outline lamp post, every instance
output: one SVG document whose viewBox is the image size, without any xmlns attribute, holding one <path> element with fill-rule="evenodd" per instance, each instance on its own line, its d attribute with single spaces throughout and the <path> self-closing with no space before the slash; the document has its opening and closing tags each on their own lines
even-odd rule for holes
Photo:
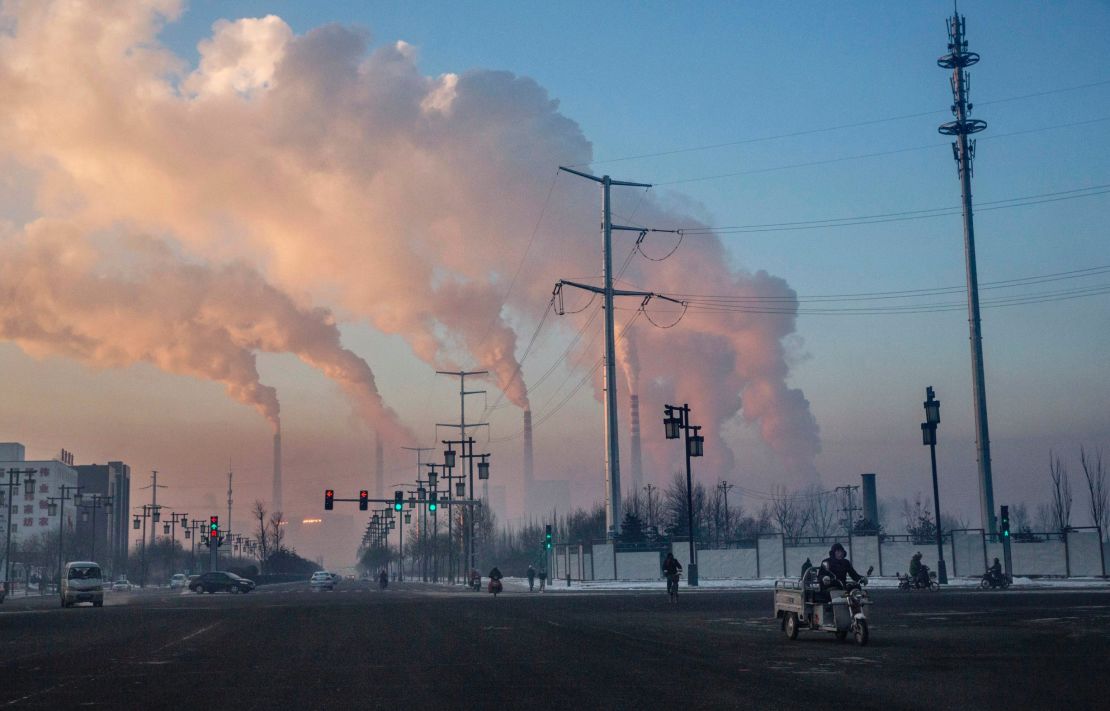
<svg viewBox="0 0 1110 711">
<path fill-rule="evenodd" d="M 0 482 L 0 486 L 6 486 L 7 507 L 5 555 L 4 588 L 6 592 L 11 592 L 10 585 L 10 559 L 14 490 L 21 484 L 20 479 L 22 475 L 25 494 L 33 494 L 35 485 L 34 475 L 37 470 L 29 468 L 22 469 L 10 467 L 7 471 L 8 482 Z"/>
<path fill-rule="evenodd" d="M 156 524 L 160 519 L 160 511 L 161 505 L 151 504 L 145 504 L 135 507 L 137 510 L 141 509 L 141 514 L 134 514 L 133 527 L 135 530 L 142 529 L 142 539 L 140 561 L 140 587 L 145 587 L 145 581 L 146 567 L 145 556 L 147 544 L 146 541 L 146 522 L 149 517 Z M 154 527 L 152 523 L 151 531 L 153 536 Z"/>
<path fill-rule="evenodd" d="M 81 509 L 81 517 L 82 523 L 88 522 L 90 509 L 92 511 L 91 522 L 90 549 L 90 555 L 89 560 L 95 560 L 95 547 L 97 535 L 97 512 L 100 508 L 104 508 L 107 514 L 111 514 L 112 506 L 112 497 L 104 494 L 94 493 L 94 494 L 83 496 L 81 503 L 77 504 Z"/>
<path fill-rule="evenodd" d="M 81 506 L 81 499 L 80 490 L 84 487 L 64 485 L 60 486 L 61 495 L 57 497 L 47 497 L 48 505 L 48 515 L 53 516 L 58 509 L 58 503 L 60 503 L 58 555 L 58 575 L 57 579 L 59 587 L 60 585 L 63 563 L 63 550 L 64 528 L 65 521 L 64 514 L 65 501 L 69 498 L 69 492 L 74 492 L 74 502 L 76 506 Z"/>
<path fill-rule="evenodd" d="M 170 562 L 170 572 L 172 576 L 175 567 L 176 547 L 176 527 L 179 525 L 185 528 L 188 524 L 187 513 L 179 513 L 171 511 L 171 520 L 166 523 L 164 527 L 164 533 L 171 533 Z"/>
<path fill-rule="evenodd" d="M 685 455 L 687 482 L 686 492 L 688 521 L 689 551 L 688 586 L 698 586 L 698 576 L 692 502 L 692 485 L 691 458 L 703 456 L 704 450 L 704 437 L 699 434 L 700 426 L 694 426 L 689 423 L 690 409 L 688 403 L 681 406 L 665 405 L 665 415 L 664 422 L 666 439 L 676 439 L 684 435 L 685 443 Z"/>
<path fill-rule="evenodd" d="M 477 464 L 478 478 L 481 482 L 489 479 L 490 475 L 489 453 L 475 454 L 474 449 L 475 440 L 472 436 L 459 440 L 446 440 L 442 443 L 447 446 L 448 450 L 444 452 L 445 462 L 454 461 L 456 454 L 451 447 L 458 445 L 463 451 L 458 455 L 468 460 L 469 501 L 475 501 L 474 481 L 475 467 L 475 459 L 480 459 Z M 466 533 L 467 569 L 464 573 L 464 584 L 469 578 L 469 571 L 476 567 L 475 554 L 474 529 L 474 504 L 464 507 L 464 515 L 466 519 Z"/>
<path fill-rule="evenodd" d="M 935 399 L 933 387 L 929 386 L 926 390 L 926 399 L 923 403 L 927 420 L 921 424 L 923 444 L 930 447 L 932 478 L 935 512 L 935 530 L 938 553 L 938 580 L 940 584 L 947 584 L 946 565 L 943 554 L 943 545 L 935 448 L 937 440 L 936 433 L 937 427 L 940 421 L 940 401 Z"/>
</svg>

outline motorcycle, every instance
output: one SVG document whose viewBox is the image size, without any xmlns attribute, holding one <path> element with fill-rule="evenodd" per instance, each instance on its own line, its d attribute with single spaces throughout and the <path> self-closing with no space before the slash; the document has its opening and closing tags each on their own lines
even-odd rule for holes
<svg viewBox="0 0 1110 711">
<path fill-rule="evenodd" d="M 939 590 L 939 584 L 937 581 L 937 575 L 935 571 L 929 570 L 927 574 L 928 583 L 921 576 L 913 577 L 897 573 L 898 585 L 898 590 L 926 589 L 934 591 Z"/>
<path fill-rule="evenodd" d="M 980 589 L 999 589 L 1006 590 L 1012 583 L 1012 577 L 1007 574 L 1002 574 L 996 575 L 989 570 L 982 576 L 980 584 Z"/>
<path fill-rule="evenodd" d="M 801 580 L 777 580 L 775 586 L 774 610 L 776 618 L 782 620 L 782 629 L 789 640 L 797 639 L 799 629 L 832 632 L 838 641 L 845 641 L 850 633 L 858 646 L 865 646 L 869 640 L 869 626 L 865 609 L 871 603 L 865 588 L 873 567 L 869 567 L 867 573 L 859 582 L 849 581 L 841 587 L 835 579 L 828 579 L 823 587 L 818 577 L 818 568 L 809 569 Z M 837 585 L 832 589 L 828 589 L 829 584 Z"/>
<path fill-rule="evenodd" d="M 496 597 L 502 590 L 502 585 L 501 580 L 496 578 L 490 580 L 488 587 L 488 591 Z"/>
<path fill-rule="evenodd" d="M 473 591 L 479 591 L 481 587 L 481 575 L 473 575 L 470 579 L 469 585 Z"/>
</svg>

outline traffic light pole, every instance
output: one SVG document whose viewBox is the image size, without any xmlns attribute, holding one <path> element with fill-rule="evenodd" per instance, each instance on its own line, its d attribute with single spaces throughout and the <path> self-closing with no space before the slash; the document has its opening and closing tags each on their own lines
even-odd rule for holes
<svg viewBox="0 0 1110 711">
<path fill-rule="evenodd" d="M 1002 524 L 1000 532 L 1003 548 L 1005 571 L 1012 578 L 1013 574 L 1011 550 L 1011 545 L 1009 519 L 1009 506 L 1001 506 L 1000 511 L 1000 515 Z"/>
</svg>

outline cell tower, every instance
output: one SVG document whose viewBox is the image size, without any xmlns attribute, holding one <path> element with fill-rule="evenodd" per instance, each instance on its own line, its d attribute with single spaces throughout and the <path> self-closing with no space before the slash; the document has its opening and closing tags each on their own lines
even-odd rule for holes
<svg viewBox="0 0 1110 711">
<path fill-rule="evenodd" d="M 986 121 L 968 118 L 973 106 L 969 99 L 969 76 L 966 68 L 976 64 L 980 58 L 978 53 L 968 51 L 968 43 L 965 38 L 965 20 L 956 9 L 948 22 L 948 53 L 937 60 L 939 67 L 953 70 L 950 82 L 953 98 L 951 109 L 956 119 L 939 126 L 938 131 L 942 134 L 956 137 L 952 145 L 961 184 L 963 215 L 973 388 L 974 392 L 977 452 L 980 489 L 982 524 L 991 534 L 996 533 L 988 423 L 974 236 L 971 185 L 975 144 L 968 136 L 986 129 Z"/>
</svg>

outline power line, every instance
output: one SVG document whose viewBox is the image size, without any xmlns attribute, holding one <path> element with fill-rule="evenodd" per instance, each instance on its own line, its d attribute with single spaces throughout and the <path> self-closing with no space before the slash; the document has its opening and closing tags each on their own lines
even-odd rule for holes
<svg viewBox="0 0 1110 711">
<path fill-rule="evenodd" d="M 931 208 L 845 217 L 774 223 L 759 223 L 747 225 L 707 226 L 687 226 L 676 228 L 678 232 L 693 236 L 713 233 L 720 234 L 732 234 L 806 230 L 874 224 L 940 217 L 960 214 L 962 206 L 948 206 L 937 208 Z M 1110 184 L 1099 184 L 1086 187 L 991 201 L 979 202 L 978 212 L 1012 208 L 1096 196 L 1110 193 Z"/>
<path fill-rule="evenodd" d="M 721 142 L 600 160 L 591 161 L 591 165 L 597 165 L 689 153 L 764 142 L 857 128 L 884 123 L 947 113 L 945 110 L 930 110 L 856 122 L 803 130 L 780 134 Z M 1109 85 L 1110 79 L 1093 82 L 977 103 L 981 106 L 1005 103 Z M 577 164 L 581 167 L 589 164 Z"/>
<path fill-rule="evenodd" d="M 654 185 L 676 185 L 707 181 L 807 167 L 819 166 L 852 160 L 857 160 L 948 147 L 948 143 L 934 143 L 905 148 L 859 154 L 784 165 L 691 177 L 667 181 L 658 181 Z M 983 141 L 1049 131 L 1110 121 L 1110 116 L 1106 116 L 1087 120 L 996 134 L 978 139 Z"/>
</svg>

